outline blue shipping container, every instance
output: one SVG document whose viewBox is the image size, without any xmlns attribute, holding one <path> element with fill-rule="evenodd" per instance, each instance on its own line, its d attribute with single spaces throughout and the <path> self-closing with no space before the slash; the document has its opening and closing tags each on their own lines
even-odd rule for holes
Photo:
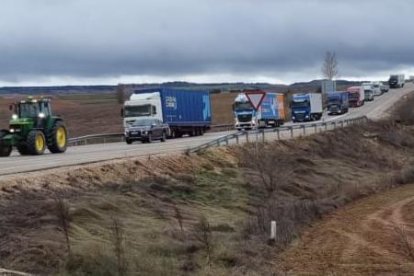
<svg viewBox="0 0 414 276">
<path fill-rule="evenodd" d="M 164 123 L 166 123 L 171 127 L 183 127 L 187 126 L 202 127 L 209 127 L 211 124 L 211 106 L 210 95 L 208 91 L 200 91 L 180 89 L 160 88 L 158 89 L 153 89 L 135 90 L 135 94 L 159 92 L 161 97 L 162 105 L 162 109 Z"/>
</svg>

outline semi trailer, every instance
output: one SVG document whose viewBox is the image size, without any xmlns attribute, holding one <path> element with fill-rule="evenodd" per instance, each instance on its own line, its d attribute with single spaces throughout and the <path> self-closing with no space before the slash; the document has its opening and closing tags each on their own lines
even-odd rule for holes
<svg viewBox="0 0 414 276">
<path fill-rule="evenodd" d="M 233 110 L 235 121 L 235 128 L 239 130 L 269 127 L 277 127 L 283 124 L 286 118 L 285 98 L 284 94 L 261 91 L 265 95 L 261 104 L 257 111 L 255 109 L 247 97 L 246 93 L 252 92 L 256 92 L 259 90 L 245 90 L 234 99 Z"/>
<path fill-rule="evenodd" d="M 319 120 L 321 119 L 323 113 L 322 100 L 322 95 L 317 93 L 299 93 L 292 95 L 291 109 L 292 119 L 293 122 L 299 122 Z"/>
<path fill-rule="evenodd" d="M 159 125 L 163 125 L 165 136 L 169 138 L 179 138 L 186 134 L 193 136 L 203 135 L 211 126 L 211 106 L 210 93 L 206 91 L 189 90 L 181 89 L 159 88 L 157 89 L 147 89 L 135 90 L 128 101 L 125 102 L 121 112 L 125 134 L 127 142 L 132 137 L 130 131 L 136 122 L 152 122 L 155 118 Z M 140 131 L 139 136 L 152 134 L 151 128 L 159 127 L 152 124 L 147 126 L 147 131 Z M 135 133 L 134 139 L 149 140 L 148 137 L 137 137 Z"/>
<path fill-rule="evenodd" d="M 390 88 L 400 88 L 404 87 L 405 83 L 405 75 L 401 74 L 399 75 L 391 75 L 389 79 L 389 84 Z"/>
<path fill-rule="evenodd" d="M 328 114 L 340 114 L 347 113 L 349 108 L 349 93 L 346 91 L 335 91 L 337 92 L 332 92 L 328 93 Z"/>
<path fill-rule="evenodd" d="M 347 88 L 347 92 L 349 93 L 349 106 L 352 107 L 359 107 L 363 105 L 364 105 L 365 97 L 365 92 L 363 87 L 361 86 L 355 86 Z"/>
</svg>

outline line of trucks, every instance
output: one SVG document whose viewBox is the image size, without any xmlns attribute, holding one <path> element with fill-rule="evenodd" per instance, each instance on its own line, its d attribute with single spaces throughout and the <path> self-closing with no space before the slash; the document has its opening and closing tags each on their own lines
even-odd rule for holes
<svg viewBox="0 0 414 276">
<path fill-rule="evenodd" d="M 184 135 L 197 136 L 203 135 L 211 126 L 211 100 L 209 91 L 198 91 L 182 89 L 159 88 L 157 89 L 136 90 L 125 103 L 121 111 L 123 121 L 125 141 L 129 144 L 138 141 L 150 143 L 154 140 L 166 141 L 167 138 L 178 138 Z M 349 107 L 360 107 L 367 101 L 372 101 L 390 88 L 401 88 L 405 85 L 404 75 L 391 75 L 388 83 L 389 87 L 378 82 L 364 83 L 360 86 L 351 87 L 346 90 L 327 93 L 325 103 L 322 98 L 322 94 L 314 93 L 295 93 L 288 102 L 285 94 L 263 91 L 264 97 L 259 107 L 255 110 L 247 95 L 252 91 L 246 90 L 236 96 L 233 105 L 233 111 L 236 130 L 243 130 L 281 126 L 287 119 L 287 113 L 290 108 L 292 122 L 300 122 L 320 120 L 325 110 L 331 115 L 342 114 L 348 112 Z M 67 132 L 63 119 L 52 114 L 51 104 L 48 99 L 29 98 L 9 106 L 13 113 L 8 130 L 0 130 L 0 157 L 10 156 L 13 147 L 17 148 L 21 155 L 42 155 L 47 147 L 53 153 L 62 153 L 66 151 L 67 143 Z"/>
<path fill-rule="evenodd" d="M 211 103 L 209 91 L 199 91 L 161 88 L 146 90 L 136 90 L 125 103 L 122 112 L 126 143 L 130 144 L 135 141 L 150 142 L 156 139 L 164 141 L 168 138 L 178 138 L 184 135 L 195 136 L 203 135 L 211 126 Z M 282 125 L 286 122 L 290 108 L 292 121 L 297 122 L 317 121 L 321 119 L 325 110 L 329 116 L 347 113 L 350 107 L 356 108 L 362 106 L 367 101 L 372 101 L 377 97 L 388 91 L 389 87 L 394 88 L 404 87 L 404 75 L 391 75 L 388 86 L 378 82 L 363 83 L 359 86 L 350 87 L 345 91 L 338 91 L 327 93 L 325 101 L 320 93 L 295 93 L 288 102 L 285 94 L 262 91 L 265 95 L 259 108 L 255 109 L 246 94 L 256 90 L 245 90 L 236 96 L 233 105 L 233 111 L 236 130 L 246 130 L 258 128 L 277 127 Z"/>
</svg>

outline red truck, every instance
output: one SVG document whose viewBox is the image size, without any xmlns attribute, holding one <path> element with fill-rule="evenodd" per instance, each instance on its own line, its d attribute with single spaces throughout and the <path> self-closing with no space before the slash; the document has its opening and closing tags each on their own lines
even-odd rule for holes
<svg viewBox="0 0 414 276">
<path fill-rule="evenodd" d="M 364 104 L 365 96 L 364 88 L 360 86 L 359 86 L 348 87 L 347 91 L 349 94 L 349 106 L 352 107 L 359 107 L 363 105 Z"/>
</svg>

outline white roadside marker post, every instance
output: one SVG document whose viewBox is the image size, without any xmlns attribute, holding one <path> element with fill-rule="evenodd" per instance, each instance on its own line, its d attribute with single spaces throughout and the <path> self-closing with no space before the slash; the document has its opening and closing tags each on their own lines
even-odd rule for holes
<svg viewBox="0 0 414 276">
<path fill-rule="evenodd" d="M 270 238 L 271 242 L 275 242 L 276 241 L 277 227 L 276 221 L 271 221 L 271 229 Z"/>
</svg>

